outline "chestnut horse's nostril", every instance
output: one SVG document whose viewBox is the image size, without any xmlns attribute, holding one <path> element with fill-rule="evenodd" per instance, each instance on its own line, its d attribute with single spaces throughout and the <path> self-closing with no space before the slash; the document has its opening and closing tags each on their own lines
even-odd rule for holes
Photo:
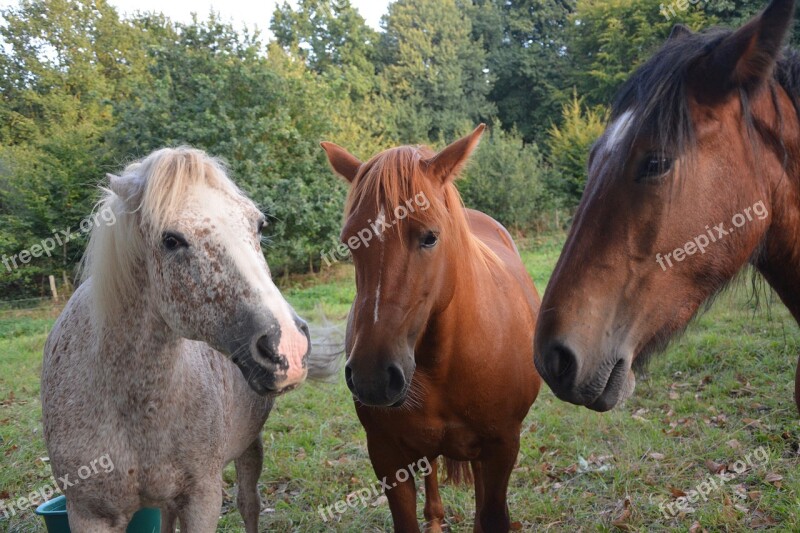
<svg viewBox="0 0 800 533">
<path fill-rule="evenodd" d="M 406 388 L 406 382 L 403 370 L 396 364 L 393 363 L 388 366 L 387 370 L 389 377 L 386 388 L 387 399 L 393 400 L 402 395 Z"/>
<path fill-rule="evenodd" d="M 348 363 L 345 367 L 345 377 L 347 386 L 351 393 L 355 394 L 355 389 L 353 381 L 352 369 Z"/>
<path fill-rule="evenodd" d="M 278 366 L 285 366 L 286 362 L 278 353 L 276 343 L 266 335 L 259 338 L 256 344 L 256 347 L 260 356 L 264 359 Z"/>
</svg>

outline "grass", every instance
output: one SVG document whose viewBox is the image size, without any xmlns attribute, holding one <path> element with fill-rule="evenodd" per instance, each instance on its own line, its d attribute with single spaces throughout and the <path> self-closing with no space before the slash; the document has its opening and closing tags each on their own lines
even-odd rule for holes
<svg viewBox="0 0 800 533">
<path fill-rule="evenodd" d="M 742 287 L 723 294 L 710 311 L 693 323 L 686 335 L 650 365 L 648 376 L 640 379 L 635 396 L 617 411 L 602 415 L 560 402 L 545 387 L 526 421 L 519 460 L 508 491 L 512 518 L 523 530 L 578 531 L 699 531 L 800 530 L 800 455 L 800 426 L 793 400 L 794 374 L 800 340 L 797 326 L 780 302 L 756 308 Z M 318 507 L 332 505 L 375 481 L 366 452 L 364 432 L 357 421 L 347 388 L 340 382 L 332 385 L 310 385 L 280 399 L 264 430 L 266 458 L 260 484 L 265 506 L 261 519 L 261 531 L 321 532 L 326 531 L 366 532 L 391 530 L 391 518 L 384 498 L 374 498 L 364 509 L 350 509 L 325 523 Z M 49 472 L 40 426 L 39 379 L 42 349 L 54 312 L 10 312 L 0 317 L 0 499 L 18 498 L 48 482 Z M 314 277 L 295 278 L 283 283 L 285 293 L 301 315 L 338 321 L 344 319 L 353 296 L 351 267 L 341 266 Z M 752 464 L 734 479 L 708 491 L 707 500 L 693 505 L 694 511 L 666 518 L 659 507 L 705 482 L 718 466 L 749 460 Z M 544 239 L 526 244 L 525 263 L 542 293 L 560 251 L 560 239 Z M 446 486 L 442 493 L 452 532 L 471 531 L 474 509 L 472 488 Z M 233 469 L 229 466 L 223 474 L 229 486 L 218 531 L 244 531 L 233 501 Z M 27 512 L 0 522 L 0 531 L 23 532 L 42 530 L 38 518 Z"/>
</svg>

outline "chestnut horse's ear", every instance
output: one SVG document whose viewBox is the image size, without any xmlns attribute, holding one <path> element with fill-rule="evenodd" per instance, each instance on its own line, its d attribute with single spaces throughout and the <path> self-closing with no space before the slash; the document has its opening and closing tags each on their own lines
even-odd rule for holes
<svg viewBox="0 0 800 533">
<path fill-rule="evenodd" d="M 787 35 L 794 22 L 795 0 L 773 0 L 764 11 L 741 28 L 722 40 L 702 63 L 699 71 L 710 85 L 725 94 L 740 86 L 747 90 L 755 88 L 762 83 L 771 72 L 782 50 Z"/>
<path fill-rule="evenodd" d="M 688 36 L 692 34 L 692 30 L 688 27 L 682 24 L 676 24 L 673 28 L 667 40 L 672 40 L 682 38 Z"/>
<path fill-rule="evenodd" d="M 469 135 L 455 142 L 447 147 L 434 157 L 423 162 L 428 173 L 439 178 L 442 182 L 446 182 L 455 179 L 466 164 L 475 148 L 476 148 L 486 128 L 486 124 L 481 124 Z"/>
<path fill-rule="evenodd" d="M 322 142 L 321 146 L 326 152 L 331 166 L 336 173 L 352 184 L 362 164 L 359 160 L 342 147 L 330 142 Z"/>
</svg>

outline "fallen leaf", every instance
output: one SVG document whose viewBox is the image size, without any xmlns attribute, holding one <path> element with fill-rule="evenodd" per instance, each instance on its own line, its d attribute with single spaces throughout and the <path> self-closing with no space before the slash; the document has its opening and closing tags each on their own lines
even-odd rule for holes
<svg viewBox="0 0 800 533">
<path fill-rule="evenodd" d="M 510 530 L 514 531 L 518 531 L 523 529 L 523 525 L 520 521 L 515 521 L 510 524 Z"/>
<path fill-rule="evenodd" d="M 697 520 L 690 526 L 689 533 L 705 533 L 706 531 Z"/>
<path fill-rule="evenodd" d="M 769 472 L 771 473 L 767 473 L 764 479 L 766 482 L 771 484 L 777 488 L 780 488 L 782 484 L 783 476 L 773 472 Z"/>
<path fill-rule="evenodd" d="M 669 489 L 671 494 L 674 498 L 686 497 L 688 493 L 686 493 L 680 489 L 674 487 L 670 487 Z"/>
<path fill-rule="evenodd" d="M 709 459 L 705 461 L 705 465 L 709 472 L 713 474 L 718 474 L 727 468 L 728 467 L 724 464 L 717 463 Z"/>
<path fill-rule="evenodd" d="M 652 452 L 647 455 L 653 460 L 658 461 L 664 460 L 666 456 L 664 454 L 656 452 Z"/>
<path fill-rule="evenodd" d="M 623 503 L 623 509 L 621 513 L 617 518 L 612 521 L 612 525 L 618 529 L 626 531 L 630 529 L 630 526 L 626 523 L 630 518 L 632 514 L 630 507 L 631 506 L 631 502 L 629 498 L 626 498 Z"/>
<path fill-rule="evenodd" d="M 727 445 L 734 450 L 740 450 L 742 447 L 741 443 L 737 440 L 736 439 L 732 439 L 726 442 Z"/>
</svg>

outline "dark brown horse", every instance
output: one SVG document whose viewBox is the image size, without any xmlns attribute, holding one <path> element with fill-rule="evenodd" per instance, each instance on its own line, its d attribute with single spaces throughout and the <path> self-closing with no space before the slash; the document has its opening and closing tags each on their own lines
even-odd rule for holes
<svg viewBox="0 0 800 533">
<path fill-rule="evenodd" d="M 794 1 L 773 0 L 766 10 L 737 31 L 722 30 L 694 33 L 682 26 L 676 27 L 665 46 L 623 86 L 613 107 L 611 124 L 590 153 L 588 184 L 571 231 L 546 294 L 536 336 L 536 365 L 543 377 L 561 399 L 599 411 L 610 410 L 634 390 L 634 369 L 684 329 L 703 303 L 717 293 L 749 262 L 764 276 L 796 318 L 800 320 L 800 80 L 800 56 L 782 46 L 793 21 Z M 800 408 L 800 385 L 795 398 Z"/>
<path fill-rule="evenodd" d="M 471 462 L 476 488 L 476 531 L 508 532 L 510 525 L 506 496 L 509 479 L 518 455 L 521 424 L 538 394 L 540 381 L 532 360 L 533 333 L 540 300 L 507 230 L 485 214 L 465 209 L 453 182 L 479 142 L 484 126 L 437 154 L 426 148 L 404 146 L 383 152 L 364 164 L 335 144 L 323 143 L 333 169 L 351 183 L 342 240 L 352 251 L 356 272 L 357 295 L 348 322 L 346 381 L 354 396 L 357 413 L 366 430 L 371 461 L 379 479 L 384 479 L 396 531 L 419 532 L 416 510 L 416 489 L 410 466 L 426 459 L 432 467 L 425 479 L 426 502 L 424 512 L 428 531 L 441 531 L 445 516 L 438 490 L 436 459 L 443 454 L 451 478 L 468 477 Z"/>
</svg>

